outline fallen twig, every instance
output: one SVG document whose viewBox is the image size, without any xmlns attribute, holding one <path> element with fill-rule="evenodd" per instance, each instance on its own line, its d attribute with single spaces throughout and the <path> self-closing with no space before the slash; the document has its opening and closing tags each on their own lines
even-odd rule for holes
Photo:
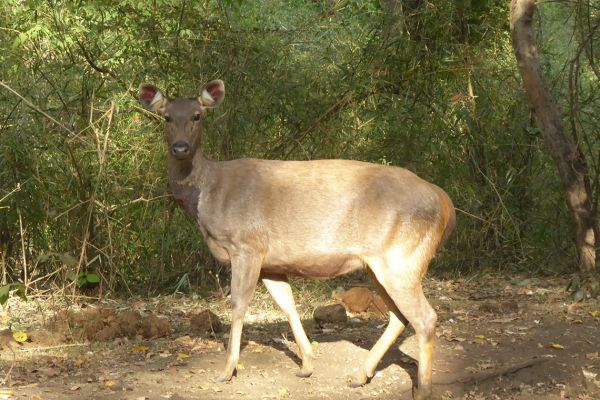
<svg viewBox="0 0 600 400">
<path fill-rule="evenodd" d="M 71 347 L 84 346 L 88 345 L 90 343 L 70 343 L 72 344 L 67 344 L 51 346 L 39 347 L 23 349 L 16 350 L 20 353 L 26 352 L 43 351 L 61 348 Z"/>
<path fill-rule="evenodd" d="M 507 366 L 502 368 L 489 371 L 483 371 L 463 377 L 450 376 L 445 379 L 434 379 L 434 384 L 443 385 L 448 385 L 456 383 L 479 383 L 486 380 L 514 373 L 518 371 L 547 361 L 547 359 L 541 358 L 536 358 L 528 360 L 516 364 Z"/>
</svg>

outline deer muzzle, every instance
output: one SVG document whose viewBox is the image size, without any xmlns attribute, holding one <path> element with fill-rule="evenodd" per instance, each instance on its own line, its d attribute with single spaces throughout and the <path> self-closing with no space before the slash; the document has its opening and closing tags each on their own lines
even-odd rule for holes
<svg viewBox="0 0 600 400">
<path fill-rule="evenodd" d="M 190 146 L 187 142 L 179 141 L 174 143 L 171 146 L 170 151 L 173 156 L 178 159 L 183 159 L 185 158 L 189 155 L 190 151 Z"/>
</svg>

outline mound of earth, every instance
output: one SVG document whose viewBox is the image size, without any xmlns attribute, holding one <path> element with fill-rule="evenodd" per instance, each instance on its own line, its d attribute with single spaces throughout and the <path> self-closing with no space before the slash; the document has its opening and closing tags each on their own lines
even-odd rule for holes
<svg viewBox="0 0 600 400">
<path fill-rule="evenodd" d="M 79 336 L 91 341 L 105 341 L 123 337 L 133 337 L 140 336 L 144 338 L 158 338 L 168 336 L 172 331 L 171 325 L 167 319 L 159 317 L 153 314 L 142 316 L 137 310 L 128 310 L 120 312 L 110 308 L 91 308 L 81 312 L 64 311 L 60 313 L 56 320 L 55 329 L 59 331 L 67 329 L 72 332 L 75 332 L 75 336 Z"/>
</svg>

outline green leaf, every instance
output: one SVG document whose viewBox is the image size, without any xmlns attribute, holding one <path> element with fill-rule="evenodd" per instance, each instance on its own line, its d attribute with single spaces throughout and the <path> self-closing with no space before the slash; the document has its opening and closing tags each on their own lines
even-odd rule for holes
<svg viewBox="0 0 600 400">
<path fill-rule="evenodd" d="M 23 284 L 13 284 L 12 286 L 16 291 L 16 295 L 22 299 L 23 300 L 27 300 L 25 288 L 25 285 Z"/>
<path fill-rule="evenodd" d="M 538 136 L 540 133 L 540 129 L 536 127 L 529 127 L 525 128 L 526 133 L 531 136 Z"/>
<path fill-rule="evenodd" d="M 10 285 L 6 285 L 1 287 L 0 288 L 0 304 L 3 308 L 5 306 L 8 300 L 9 296 L 10 289 Z"/>
<path fill-rule="evenodd" d="M 66 278 L 71 281 L 75 281 L 77 277 L 77 275 L 74 271 L 70 271 L 66 273 Z"/>
<path fill-rule="evenodd" d="M 87 282 L 85 275 L 80 275 L 80 276 L 77 281 L 77 286 L 80 287 L 84 286 Z"/>
<path fill-rule="evenodd" d="M 100 281 L 100 280 L 99 276 L 93 273 L 89 273 L 86 275 L 86 279 L 88 283 L 99 283 Z"/>
</svg>

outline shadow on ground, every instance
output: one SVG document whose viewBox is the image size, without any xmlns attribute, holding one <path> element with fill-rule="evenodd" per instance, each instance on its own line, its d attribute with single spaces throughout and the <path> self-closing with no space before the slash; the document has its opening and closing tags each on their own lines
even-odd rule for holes
<svg viewBox="0 0 600 400">
<path fill-rule="evenodd" d="M 254 306 L 244 330 L 244 343 L 236 377 L 229 383 L 217 383 L 213 380 L 224 363 L 227 328 L 215 337 L 201 338 L 191 333 L 189 327 L 190 308 L 185 299 L 173 299 L 171 303 L 161 305 L 160 310 L 174 328 L 172 333 L 160 339 L 122 338 L 106 342 L 67 342 L 52 346 L 3 349 L 0 359 L 0 378 L 4 378 L 3 390 L 11 391 L 10 398 L 25 399 L 275 399 L 410 399 L 416 372 L 417 341 L 410 327 L 398 340 L 379 365 L 378 372 L 368 385 L 353 389 L 346 386 L 346 376 L 358 367 L 385 327 L 385 321 L 378 319 L 351 322 L 321 329 L 308 319 L 303 322 L 313 344 L 316 357 L 313 377 L 304 379 L 294 376 L 300 362 L 289 326 L 283 321 L 270 321 L 259 306 Z M 589 378 L 600 371 L 599 301 L 593 300 L 580 304 L 565 303 L 565 281 L 559 278 L 514 281 L 492 279 L 475 282 L 430 281 L 427 286 L 428 296 L 439 314 L 434 370 L 434 399 L 598 399 L 595 378 Z M 139 303 L 116 304 L 116 307 L 140 307 Z"/>
</svg>

